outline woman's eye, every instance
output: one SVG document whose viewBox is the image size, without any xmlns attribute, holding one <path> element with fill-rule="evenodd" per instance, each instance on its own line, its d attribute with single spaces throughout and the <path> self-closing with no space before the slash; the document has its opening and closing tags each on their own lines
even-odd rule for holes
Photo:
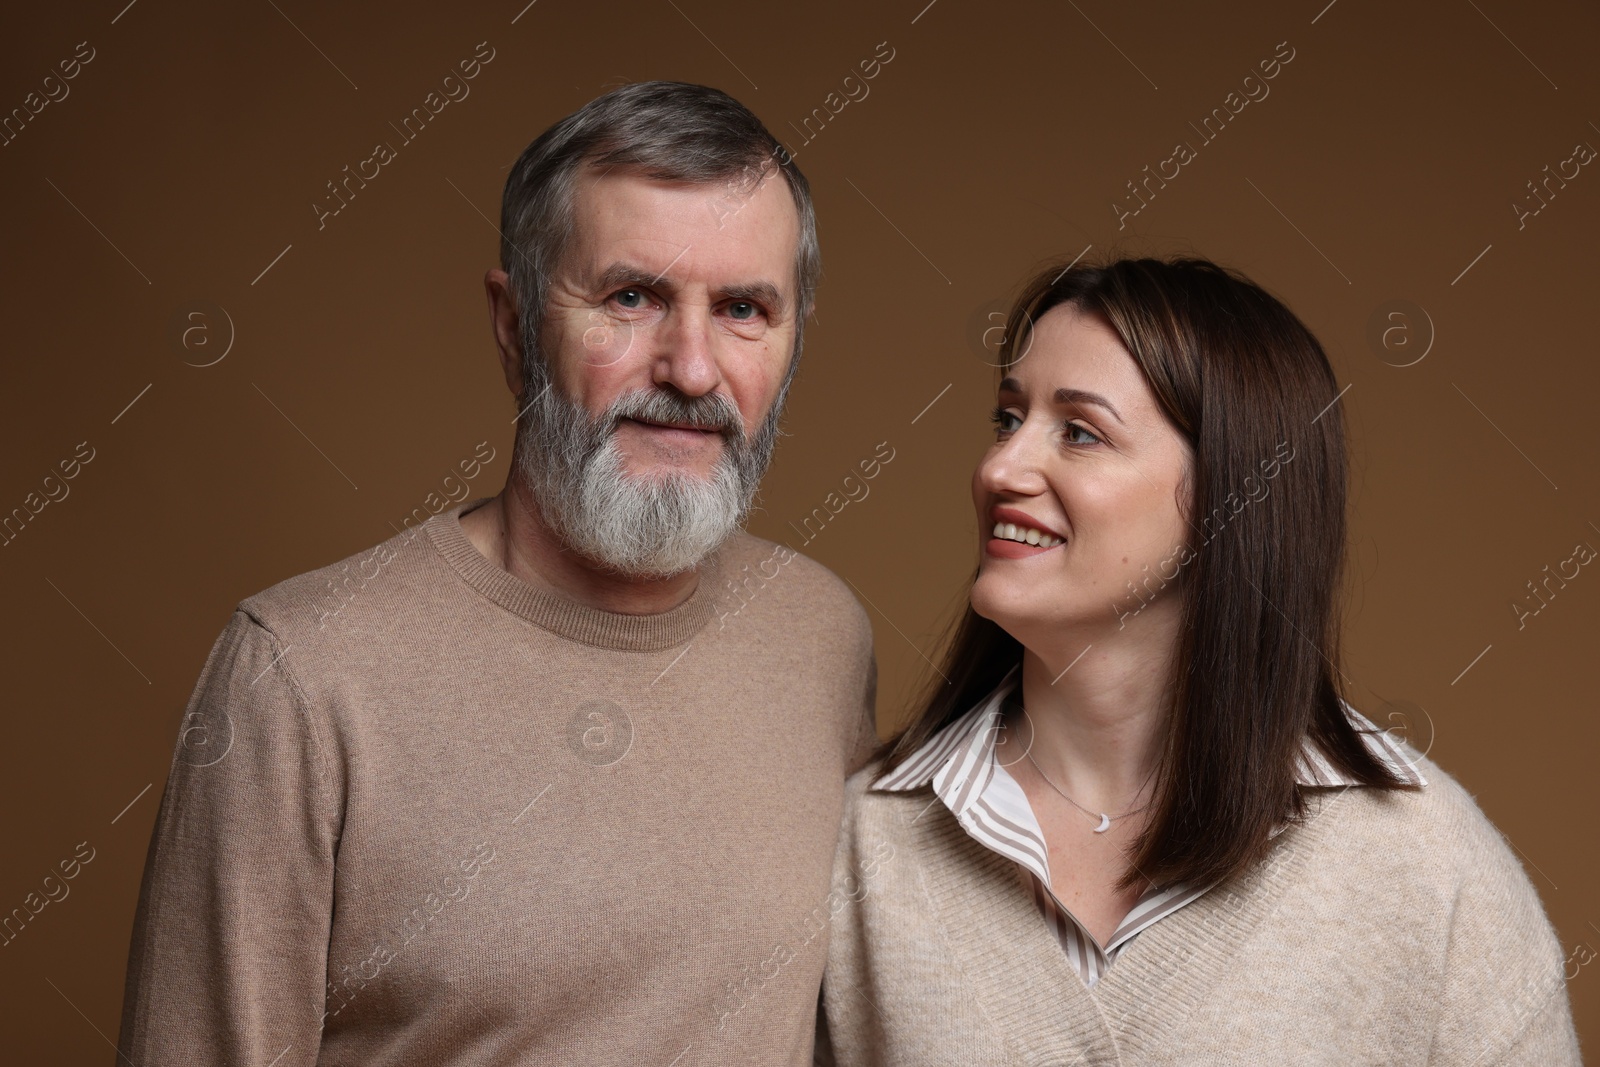
<svg viewBox="0 0 1600 1067">
<path fill-rule="evenodd" d="M 759 315 L 759 308 L 751 302 L 745 301 L 735 301 L 728 306 L 728 311 L 731 317 L 740 321 L 751 321 Z"/>
<path fill-rule="evenodd" d="M 1076 423 L 1068 422 L 1065 427 L 1068 438 L 1068 443 L 1079 444 L 1097 443 L 1101 440 L 1097 436 L 1084 427 Z M 1073 440 L 1072 436 L 1075 432 L 1083 434 L 1089 440 Z"/>
<path fill-rule="evenodd" d="M 1021 424 L 1021 418 L 1011 411 L 997 408 L 991 414 L 990 418 L 998 433 L 1007 433 L 1014 432 Z"/>
</svg>

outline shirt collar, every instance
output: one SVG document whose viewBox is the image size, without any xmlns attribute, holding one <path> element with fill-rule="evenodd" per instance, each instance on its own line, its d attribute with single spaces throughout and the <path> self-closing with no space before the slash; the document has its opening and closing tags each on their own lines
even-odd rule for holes
<svg viewBox="0 0 1600 1067">
<path fill-rule="evenodd" d="M 993 773 L 995 743 L 1002 715 L 1002 705 L 1020 684 L 1020 664 L 1014 666 L 994 689 L 967 712 L 938 731 L 895 769 L 875 779 L 870 788 L 883 791 L 909 791 L 932 783 L 936 794 L 957 814 L 982 793 Z M 1370 753 L 1403 780 L 1424 786 L 1428 784 L 1416 763 L 1407 757 L 1400 744 L 1345 702 L 1340 700 L 1347 716 Z M 1336 771 L 1309 736 L 1303 740 L 1296 764 L 1297 784 L 1309 787 L 1360 786 L 1362 781 Z"/>
</svg>

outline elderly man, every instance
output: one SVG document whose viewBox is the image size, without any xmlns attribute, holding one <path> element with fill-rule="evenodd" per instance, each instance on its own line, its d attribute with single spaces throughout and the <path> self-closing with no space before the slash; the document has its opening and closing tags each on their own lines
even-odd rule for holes
<svg viewBox="0 0 1600 1067">
<path fill-rule="evenodd" d="M 292 578 L 242 601 L 216 641 L 190 701 L 152 840 L 130 953 L 120 1050 L 137 1067 L 236 1065 L 809 1063 L 844 779 L 871 750 L 875 671 L 868 620 L 845 586 L 819 564 L 740 530 L 771 453 L 819 267 L 809 187 L 779 142 L 737 101 L 706 87 L 660 82 L 629 85 L 596 99 L 542 134 L 522 155 L 505 184 L 501 268 L 485 278 L 496 346 L 520 415 L 510 477 L 499 496 L 462 503 L 360 555 L 378 568 L 334 614 L 325 593 L 341 564 Z"/>
</svg>

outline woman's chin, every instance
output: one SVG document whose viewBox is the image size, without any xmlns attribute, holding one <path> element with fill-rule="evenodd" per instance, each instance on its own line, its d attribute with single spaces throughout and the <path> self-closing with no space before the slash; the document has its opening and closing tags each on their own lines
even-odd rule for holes
<svg viewBox="0 0 1600 1067">
<path fill-rule="evenodd" d="M 1013 580 L 1010 575 L 1003 576 L 981 573 L 971 588 L 970 605 L 975 614 L 994 623 L 1028 649 L 1036 651 L 1054 649 L 1059 645 L 1092 640 L 1103 622 L 1115 623 L 1109 612 L 1103 620 L 1090 605 L 1081 605 L 1081 611 L 1068 604 L 1067 590 L 1058 590 L 1053 596 L 1050 589 L 1037 582 L 1030 583 Z"/>
<path fill-rule="evenodd" d="M 1000 579 L 996 576 L 981 573 L 971 589 L 970 603 L 975 614 L 993 622 L 1014 636 L 1020 632 L 1038 626 L 1042 620 L 1036 617 L 1029 602 L 1035 593 L 1024 585 Z"/>
</svg>

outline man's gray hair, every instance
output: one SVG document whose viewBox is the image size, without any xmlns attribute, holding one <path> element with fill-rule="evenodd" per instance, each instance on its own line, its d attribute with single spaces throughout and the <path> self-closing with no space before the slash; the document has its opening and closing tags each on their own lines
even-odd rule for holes
<svg viewBox="0 0 1600 1067">
<path fill-rule="evenodd" d="M 550 381 L 539 338 L 550 281 L 573 234 L 573 195 L 579 170 L 586 165 L 634 169 L 648 178 L 667 181 L 727 182 L 733 197 L 743 196 L 774 169 L 784 175 L 799 214 L 800 234 L 796 266 L 795 340 L 788 373 L 792 377 L 800 355 L 804 320 L 811 310 L 821 265 L 809 185 L 788 151 L 745 106 L 723 92 L 705 86 L 671 81 L 632 83 L 598 97 L 545 131 L 525 149 L 508 176 L 503 194 L 501 260 L 518 307 L 522 347 L 523 404 L 533 390 L 545 389 Z"/>
</svg>

